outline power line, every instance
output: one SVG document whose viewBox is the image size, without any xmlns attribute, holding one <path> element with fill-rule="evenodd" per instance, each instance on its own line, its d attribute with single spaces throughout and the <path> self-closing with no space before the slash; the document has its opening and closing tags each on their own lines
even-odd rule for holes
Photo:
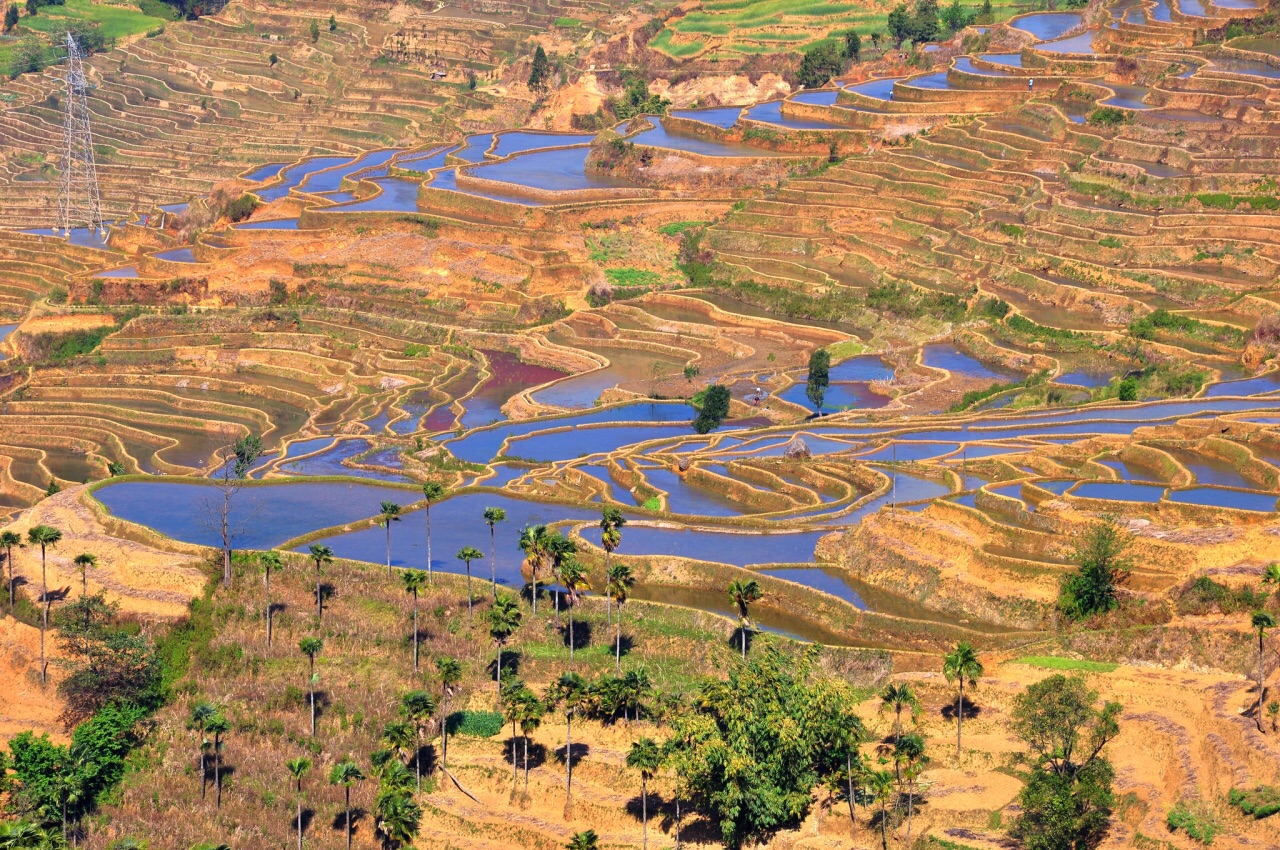
<svg viewBox="0 0 1280 850">
<path fill-rule="evenodd" d="M 106 233 L 103 220 L 87 101 L 88 83 L 85 76 L 81 50 L 69 31 L 64 39 L 67 52 L 62 162 L 56 228 L 67 235 L 73 227 L 84 226 L 104 237 Z"/>
</svg>

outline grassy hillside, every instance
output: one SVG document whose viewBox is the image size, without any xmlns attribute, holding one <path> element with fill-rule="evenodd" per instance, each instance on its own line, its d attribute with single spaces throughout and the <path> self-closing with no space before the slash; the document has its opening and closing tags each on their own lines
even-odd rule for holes
<svg viewBox="0 0 1280 850">
<path fill-rule="evenodd" d="M 35 36 L 47 44 L 59 42 L 69 28 L 80 26 L 95 27 L 107 41 L 150 32 L 175 19 L 176 13 L 173 8 L 155 0 L 143 0 L 137 5 L 111 5 L 93 0 L 66 0 L 65 5 L 40 7 L 36 16 L 24 15 L 9 36 L 0 42 L 0 74 L 13 74 L 12 64 L 19 53 L 19 45 L 24 36 Z M 54 61 L 60 53 L 46 51 L 46 61 Z"/>
</svg>

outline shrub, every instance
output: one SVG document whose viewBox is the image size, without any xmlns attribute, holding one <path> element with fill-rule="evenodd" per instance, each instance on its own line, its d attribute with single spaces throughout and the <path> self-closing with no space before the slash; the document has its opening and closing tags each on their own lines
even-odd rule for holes
<svg viewBox="0 0 1280 850">
<path fill-rule="evenodd" d="M 1098 244 L 1103 247 L 1115 249 L 1121 248 L 1123 246 L 1123 242 L 1118 237 L 1112 236 L 1106 236 L 1099 240 L 1098 239 Z"/>
<path fill-rule="evenodd" d="M 1178 613 L 1195 615 L 1216 612 L 1223 614 L 1232 614 L 1260 609 L 1266 600 L 1268 594 L 1245 587 L 1233 588 L 1201 575 L 1191 583 L 1179 596 L 1177 600 Z"/>
<path fill-rule="evenodd" d="M 1273 786 L 1260 785 L 1251 790 L 1231 789 L 1228 794 L 1228 802 L 1239 809 L 1245 814 L 1260 819 L 1268 817 L 1280 811 L 1280 789 Z"/>
<path fill-rule="evenodd" d="M 1103 106 L 1096 109 L 1088 116 L 1088 123 L 1106 127 L 1116 127 L 1130 122 L 1132 117 L 1127 110 L 1114 107 Z"/>
<path fill-rule="evenodd" d="M 225 213 L 232 222 L 240 222 L 248 219 L 259 206 L 257 199 L 250 195 L 244 194 L 230 203 L 226 208 Z"/>
<path fill-rule="evenodd" d="M 1182 830 L 1187 836 L 1207 846 L 1211 844 L 1221 828 L 1214 814 L 1201 801 L 1179 801 L 1167 816 L 1167 824 L 1170 831 Z"/>
<path fill-rule="evenodd" d="M 445 722 L 451 734 L 463 735 L 486 738 L 491 738 L 501 733 L 503 726 L 503 718 L 500 713 L 488 711 L 474 711 L 467 710 L 451 713 Z"/>
</svg>

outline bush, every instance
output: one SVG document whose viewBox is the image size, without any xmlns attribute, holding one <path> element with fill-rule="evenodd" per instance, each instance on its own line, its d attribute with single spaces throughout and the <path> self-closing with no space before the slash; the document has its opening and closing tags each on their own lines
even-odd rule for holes
<svg viewBox="0 0 1280 850">
<path fill-rule="evenodd" d="M 1215 816 L 1202 801 L 1181 801 L 1167 814 L 1167 824 L 1170 831 L 1182 830 L 1187 836 L 1207 846 L 1211 845 L 1221 828 Z"/>
<path fill-rule="evenodd" d="M 1103 106 L 1096 109 L 1088 116 L 1088 123 L 1106 127 L 1116 127 L 1130 122 L 1132 117 L 1128 111 L 1120 108 Z"/>
<path fill-rule="evenodd" d="M 1228 802 L 1244 813 L 1258 819 L 1266 818 L 1280 811 L 1280 789 L 1273 786 L 1260 785 L 1251 790 L 1231 789 L 1228 794 Z"/>
<path fill-rule="evenodd" d="M 232 222 L 240 222 L 246 220 L 255 212 L 259 205 L 257 199 L 250 195 L 244 194 L 230 203 L 226 208 L 225 213 Z"/>
<path fill-rule="evenodd" d="M 1232 614 L 1251 611 L 1262 608 L 1267 598 L 1267 593 L 1244 587 L 1232 588 L 1201 575 L 1191 583 L 1177 598 L 1177 609 L 1180 614 L 1198 615 L 1211 613 Z"/>
<path fill-rule="evenodd" d="M 1113 519 L 1107 518 L 1088 529 L 1074 551 L 1072 559 L 1080 568 L 1064 579 L 1060 593 L 1059 608 L 1068 618 L 1077 620 L 1113 610 L 1119 606 L 1118 589 L 1129 579 L 1132 564 L 1125 554 L 1131 543 L 1131 538 Z"/>
<path fill-rule="evenodd" d="M 729 413 L 730 400 L 731 396 L 728 387 L 720 384 L 715 384 L 701 392 L 701 409 L 698 415 L 692 423 L 695 431 L 700 434 L 705 434 L 719 427 Z"/>
<path fill-rule="evenodd" d="M 449 715 L 445 722 L 450 734 L 463 735 L 486 738 L 491 738 L 501 733 L 503 726 L 503 716 L 497 712 L 464 710 L 455 712 Z"/>
</svg>

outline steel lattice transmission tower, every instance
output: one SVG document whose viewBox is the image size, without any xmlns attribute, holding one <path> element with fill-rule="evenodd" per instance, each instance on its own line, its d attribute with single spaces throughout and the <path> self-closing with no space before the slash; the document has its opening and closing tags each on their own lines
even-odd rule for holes
<svg viewBox="0 0 1280 850">
<path fill-rule="evenodd" d="M 56 228 L 67 234 L 73 227 L 84 226 L 105 235 L 87 101 L 88 83 L 85 76 L 81 50 L 69 31 L 65 40 L 67 55 L 65 81 L 65 103 L 63 137 L 62 166 Z"/>
</svg>

